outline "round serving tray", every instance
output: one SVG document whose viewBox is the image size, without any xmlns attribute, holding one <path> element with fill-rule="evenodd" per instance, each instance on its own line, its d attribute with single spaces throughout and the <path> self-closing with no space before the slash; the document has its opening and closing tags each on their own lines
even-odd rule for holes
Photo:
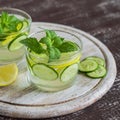
<svg viewBox="0 0 120 120">
<path fill-rule="evenodd" d="M 107 74 L 104 78 L 100 79 L 92 79 L 87 77 L 80 73 L 78 73 L 75 82 L 73 86 L 65 90 L 60 91 L 51 93 L 47 92 L 43 92 L 37 89 L 30 84 L 27 80 L 27 71 L 25 68 L 23 72 L 19 72 L 18 78 L 17 78 L 16 82 L 9 86 L 0 88 L 0 115 L 9 116 L 19 118 L 45 118 L 58 116 L 68 114 L 77 111 L 86 107 L 92 104 L 99 99 L 109 90 L 113 83 L 115 79 L 116 75 L 116 66 L 115 61 L 111 53 L 106 46 L 97 39 L 86 33 L 78 29 L 77 29 L 63 25 L 56 24 L 50 23 L 37 22 L 33 22 L 31 28 L 31 33 L 35 32 L 41 29 L 41 28 L 46 29 L 56 30 L 60 30 L 71 33 L 77 36 L 82 40 L 83 44 L 82 56 L 81 60 L 88 56 L 92 55 L 101 57 L 106 60 Z M 24 64 L 23 67 L 25 67 Z"/>
</svg>

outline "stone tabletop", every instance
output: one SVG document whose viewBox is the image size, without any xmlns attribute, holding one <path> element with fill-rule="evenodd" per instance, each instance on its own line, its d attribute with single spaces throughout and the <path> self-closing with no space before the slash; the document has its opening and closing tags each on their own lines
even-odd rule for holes
<svg viewBox="0 0 120 120">
<path fill-rule="evenodd" d="M 107 46 L 113 55 L 116 61 L 117 67 L 117 76 L 115 80 L 114 84 L 107 94 L 103 96 L 100 100 L 88 107 L 84 109 L 71 114 L 53 118 L 45 119 L 46 120 L 120 120 L 120 0 L 13 0 L 0 0 L 0 7 L 10 7 L 22 9 L 30 14 L 33 20 L 33 22 L 47 22 L 63 24 L 77 28 L 89 33 L 90 34 L 97 38 L 103 43 Z M 0 120 L 16 120 L 18 119 L 2 116 L 0 114 Z"/>
</svg>

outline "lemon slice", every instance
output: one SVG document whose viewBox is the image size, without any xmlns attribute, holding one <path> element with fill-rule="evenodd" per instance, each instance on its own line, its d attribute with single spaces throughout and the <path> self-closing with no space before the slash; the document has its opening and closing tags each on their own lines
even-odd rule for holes
<svg viewBox="0 0 120 120">
<path fill-rule="evenodd" d="M 59 69 L 70 65 L 76 63 L 80 61 L 80 57 L 78 57 L 72 60 L 70 60 L 64 63 L 57 65 L 51 65 L 51 67 Z"/>
<path fill-rule="evenodd" d="M 3 65 L 5 66 L 0 66 L 0 86 L 5 86 L 9 85 L 15 81 L 17 77 L 18 73 L 18 69 L 16 64 L 14 62 L 13 64 Z"/>
<path fill-rule="evenodd" d="M 57 69 L 61 69 L 65 67 L 76 63 L 80 61 L 81 54 L 78 54 L 78 55 L 74 57 L 69 60 L 63 61 L 65 60 L 55 63 L 51 63 L 54 64 L 50 66 Z M 72 55 L 71 54 L 71 56 L 72 56 Z"/>
</svg>

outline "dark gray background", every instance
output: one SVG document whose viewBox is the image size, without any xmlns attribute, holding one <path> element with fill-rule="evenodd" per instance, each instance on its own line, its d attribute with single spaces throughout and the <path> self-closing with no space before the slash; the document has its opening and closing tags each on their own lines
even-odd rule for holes
<svg viewBox="0 0 120 120">
<path fill-rule="evenodd" d="M 120 120 L 120 0 L 0 0 L 0 7 L 12 7 L 21 9 L 29 13 L 32 17 L 33 21 L 47 22 L 58 23 L 67 25 L 78 28 L 85 31 L 89 33 L 97 38 L 107 46 L 113 54 L 117 64 L 117 71 L 118 71 L 116 79 L 114 84 L 107 94 L 101 99 L 92 105 L 80 111 L 67 115 L 59 117 L 47 119 L 44 120 Z M 18 120 L 4 116 L 0 116 L 0 120 Z"/>
</svg>

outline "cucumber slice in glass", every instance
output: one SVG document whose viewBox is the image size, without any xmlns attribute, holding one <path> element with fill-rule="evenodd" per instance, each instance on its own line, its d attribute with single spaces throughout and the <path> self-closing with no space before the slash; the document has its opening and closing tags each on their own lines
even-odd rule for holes
<svg viewBox="0 0 120 120">
<path fill-rule="evenodd" d="M 73 64 L 69 66 L 64 69 L 60 76 L 61 81 L 63 82 L 67 82 L 74 78 L 78 71 L 78 64 Z"/>
<path fill-rule="evenodd" d="M 32 66 L 32 70 L 34 74 L 35 75 L 41 79 L 46 80 L 53 81 L 51 80 L 56 80 L 58 77 L 58 73 L 52 68 L 45 64 L 39 63 L 37 64 L 36 64 Z"/>
<path fill-rule="evenodd" d="M 95 60 L 90 59 L 86 59 L 82 61 L 81 61 L 79 65 L 79 70 L 82 72 L 90 72 L 96 69 L 97 69 L 98 65 L 97 62 L 93 61 Z"/>
<path fill-rule="evenodd" d="M 27 35 L 25 34 L 21 34 L 16 37 L 9 43 L 8 48 L 10 51 L 13 51 L 18 49 L 22 47 L 24 45 L 20 43 L 20 41 L 27 38 Z"/>
<path fill-rule="evenodd" d="M 106 73 L 106 68 L 101 65 L 99 65 L 97 69 L 91 72 L 85 74 L 88 76 L 92 78 L 101 78 L 105 76 L 107 72 Z"/>
<path fill-rule="evenodd" d="M 104 66 L 105 68 L 105 60 L 99 57 L 95 56 L 89 56 L 91 57 L 87 57 L 86 59 L 90 59 L 95 61 L 100 65 Z"/>
<path fill-rule="evenodd" d="M 23 23 L 23 25 L 21 29 L 19 30 L 22 30 L 28 27 L 28 22 L 29 21 L 25 20 L 21 23 Z"/>
</svg>

